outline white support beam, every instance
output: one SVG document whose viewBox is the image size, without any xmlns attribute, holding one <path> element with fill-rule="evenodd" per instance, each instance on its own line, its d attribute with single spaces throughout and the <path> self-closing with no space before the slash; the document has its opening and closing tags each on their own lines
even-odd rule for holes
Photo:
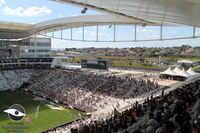
<svg viewBox="0 0 200 133">
<path fill-rule="evenodd" d="M 52 31 L 52 36 L 54 39 L 54 31 Z"/>
<path fill-rule="evenodd" d="M 97 43 L 99 40 L 99 27 L 97 23 Z"/>
<path fill-rule="evenodd" d="M 134 36 L 135 34 L 134 39 L 136 42 L 137 40 L 137 25 L 135 23 L 134 31 L 135 29 L 134 34 L 135 32 Z"/>
<path fill-rule="evenodd" d="M 160 40 L 164 39 L 163 38 L 163 26 L 161 24 L 160 29 Z"/>
<path fill-rule="evenodd" d="M 37 48 L 36 43 L 36 35 L 37 33 L 35 31 L 34 40 L 34 56 L 36 59 L 36 46 Z"/>
<path fill-rule="evenodd" d="M 116 39 L 116 25 L 114 23 L 114 27 L 112 28 L 114 28 L 113 33 L 114 31 L 114 36 L 113 40 L 115 43 Z"/>
<path fill-rule="evenodd" d="M 195 36 L 196 31 L 196 27 L 194 25 L 193 30 L 193 38 L 195 38 L 196 34 Z"/>
<path fill-rule="evenodd" d="M 71 33 L 70 39 L 72 40 L 73 39 L 72 36 L 72 31 L 73 33 L 72 29 L 73 28 L 70 29 Z"/>
<path fill-rule="evenodd" d="M 61 28 L 61 39 L 63 39 L 62 30 L 62 25 Z"/>
<path fill-rule="evenodd" d="M 84 38 L 84 25 L 82 28 L 82 41 L 86 40 Z"/>
</svg>

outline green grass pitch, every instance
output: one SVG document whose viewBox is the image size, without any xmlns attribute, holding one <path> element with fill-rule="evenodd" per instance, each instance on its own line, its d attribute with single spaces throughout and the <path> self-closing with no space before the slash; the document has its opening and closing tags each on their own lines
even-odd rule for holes
<svg viewBox="0 0 200 133">
<path fill-rule="evenodd" d="M 75 120 L 79 118 L 79 113 L 83 113 L 73 109 L 57 110 L 49 108 L 44 102 L 34 101 L 32 95 L 19 92 L 0 92 L 0 133 L 7 133 L 8 131 L 9 130 L 5 130 L 5 126 L 11 123 L 16 123 L 9 119 L 8 115 L 2 111 L 9 108 L 12 104 L 20 104 L 25 107 L 26 113 L 26 117 L 30 117 L 30 121 L 28 123 L 24 118 L 21 122 L 25 124 L 28 128 L 24 129 L 24 133 L 38 133 L 57 126 Z M 38 116 L 36 114 L 39 104 L 40 106 Z"/>
</svg>

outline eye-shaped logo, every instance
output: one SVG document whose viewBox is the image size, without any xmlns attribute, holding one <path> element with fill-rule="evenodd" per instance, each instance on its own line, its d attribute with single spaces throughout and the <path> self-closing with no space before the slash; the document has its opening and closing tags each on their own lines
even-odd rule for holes
<svg viewBox="0 0 200 133">
<path fill-rule="evenodd" d="M 9 109 L 3 111 L 6 113 L 8 113 L 8 117 L 9 116 L 11 120 L 16 121 L 21 121 L 24 117 L 26 114 L 25 110 L 23 106 L 18 104 L 16 104 L 12 105 Z"/>
</svg>

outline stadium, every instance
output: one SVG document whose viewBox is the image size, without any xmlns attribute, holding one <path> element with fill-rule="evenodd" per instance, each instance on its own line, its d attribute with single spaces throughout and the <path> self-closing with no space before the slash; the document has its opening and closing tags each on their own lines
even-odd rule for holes
<svg viewBox="0 0 200 133">
<path fill-rule="evenodd" d="M 200 0 L 163 0 L 159 1 L 155 0 L 78 0 L 47 0 L 35 3 L 31 0 L 19 2 L 24 7 L 16 6 L 18 4 L 10 1 L 0 0 L 1 13 L 2 17 L 0 20 L 0 133 L 200 133 L 200 46 L 199 42 L 200 32 L 200 19 L 199 15 L 200 9 Z M 54 50 L 59 44 L 63 46 L 64 50 L 58 49 Z M 67 12 L 79 11 L 79 15 L 74 15 Z M 65 12 L 69 14 L 65 16 L 58 14 Z M 46 5 L 41 8 L 36 6 Z M 11 6 L 16 7 L 16 9 L 9 7 Z M 57 11 L 55 16 L 53 11 Z M 176 45 L 177 43 L 186 45 Z M 133 44 L 138 46 L 132 47 Z M 170 45 L 174 42 L 174 46 Z"/>
</svg>

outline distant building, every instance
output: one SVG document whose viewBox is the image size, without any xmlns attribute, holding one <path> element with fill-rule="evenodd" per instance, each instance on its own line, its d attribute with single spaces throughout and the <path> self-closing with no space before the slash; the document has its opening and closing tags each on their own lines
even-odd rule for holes
<svg viewBox="0 0 200 133">
<path fill-rule="evenodd" d="M 178 60 L 177 63 L 178 66 L 186 67 L 190 68 L 188 67 L 193 67 L 198 65 L 198 62 L 197 61 L 183 60 Z"/>
<path fill-rule="evenodd" d="M 109 68 L 109 61 L 108 60 L 100 59 L 93 60 L 81 59 L 81 68 L 90 68 L 97 69 L 108 70 Z"/>
<path fill-rule="evenodd" d="M 189 48 L 184 51 L 184 55 L 193 56 L 200 56 L 200 48 L 198 47 L 192 47 L 194 48 Z"/>
</svg>

